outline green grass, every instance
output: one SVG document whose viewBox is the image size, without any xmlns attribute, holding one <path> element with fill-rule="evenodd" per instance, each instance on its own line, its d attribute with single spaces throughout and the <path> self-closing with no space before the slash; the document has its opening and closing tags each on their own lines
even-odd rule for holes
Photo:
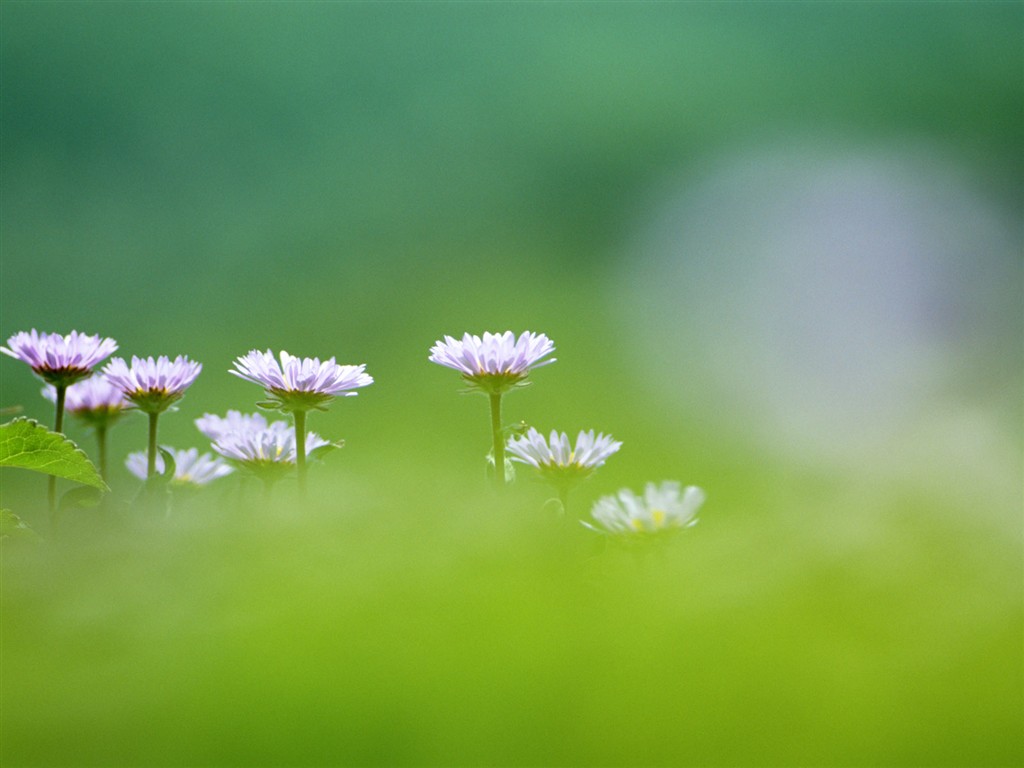
<svg viewBox="0 0 1024 768">
<path fill-rule="evenodd" d="M 1010 765 L 1020 761 L 1021 629 L 1019 538 L 1007 535 L 1008 518 L 975 526 L 932 494 L 881 483 L 869 508 L 847 482 L 811 472 L 780 488 L 778 465 L 745 470 L 746 485 L 720 489 L 729 467 L 702 478 L 710 497 L 698 527 L 664 539 L 625 547 L 541 512 L 542 488 L 522 481 L 497 499 L 478 473 L 441 472 L 419 487 L 387 483 L 385 473 L 343 479 L 341 452 L 311 476 L 314 495 L 305 508 L 294 503 L 286 486 L 273 506 L 236 506 L 230 484 L 187 499 L 169 520 L 136 520 L 125 510 L 87 513 L 66 522 L 56 543 L 5 545 L 3 569 L 4 764 L 187 765 Z"/>
</svg>

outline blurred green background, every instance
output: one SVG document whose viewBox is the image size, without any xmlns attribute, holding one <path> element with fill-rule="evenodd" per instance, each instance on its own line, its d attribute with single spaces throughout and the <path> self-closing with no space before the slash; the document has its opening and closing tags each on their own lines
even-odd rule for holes
<svg viewBox="0 0 1024 768">
<path fill-rule="evenodd" d="M 144 419 L 130 416 L 112 432 L 111 505 L 66 516 L 56 541 L 47 528 L 42 477 L 6 470 L 1 501 L 41 533 L 43 543 L 4 542 L 0 757 L 4 765 L 1018 765 L 1024 761 L 1021 222 L 1024 121 L 1021 3 L 4 3 L 0 7 L 0 336 L 31 328 L 112 335 L 125 355 L 187 354 L 205 366 L 177 412 L 161 420 L 161 443 L 204 446 L 191 421 L 205 412 L 254 409 L 259 389 L 226 373 L 233 359 L 255 347 L 366 364 L 377 383 L 311 418 L 310 428 L 347 444 L 311 473 L 312 499 L 301 507 L 284 487 L 274 507 L 238 508 L 233 478 L 182 501 L 169 521 L 136 520 L 124 504 L 138 486 L 118 462 L 145 443 Z M 506 418 L 547 429 L 608 431 L 625 445 L 572 499 L 581 517 L 599 495 L 668 478 L 702 486 L 709 495 L 699 526 L 667 541 L 626 546 L 604 541 L 540 509 L 548 494 L 526 475 L 501 499 L 488 490 L 481 461 L 489 442 L 485 399 L 460 394 L 457 374 L 426 362 L 430 345 L 444 333 L 544 331 L 556 342 L 558 361 L 506 399 Z M 1 403 L 48 423 L 52 415 L 26 365 L 0 359 Z M 91 451 L 91 437 L 72 424 L 69 433 Z"/>
</svg>

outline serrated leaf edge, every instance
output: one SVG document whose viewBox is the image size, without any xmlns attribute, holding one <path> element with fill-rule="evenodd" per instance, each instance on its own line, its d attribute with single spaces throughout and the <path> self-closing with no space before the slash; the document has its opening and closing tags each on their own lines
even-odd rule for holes
<svg viewBox="0 0 1024 768">
<path fill-rule="evenodd" d="M 21 467 L 15 464 L 0 464 L 0 466 L 9 466 L 34 471 L 78 483 L 81 485 L 93 487 L 104 492 L 108 492 L 110 488 L 100 475 L 99 471 L 85 452 L 70 438 L 66 435 L 52 430 L 36 420 L 28 417 L 18 417 L 0 425 L 0 430 L 21 423 L 29 424 L 33 429 L 40 428 L 49 435 L 57 436 L 63 441 L 71 445 L 74 452 L 81 456 L 94 471 L 96 477 L 101 485 L 89 482 L 85 482 L 74 478 L 69 478 L 49 472 L 44 468 L 53 462 L 46 462 L 37 467 Z"/>
</svg>

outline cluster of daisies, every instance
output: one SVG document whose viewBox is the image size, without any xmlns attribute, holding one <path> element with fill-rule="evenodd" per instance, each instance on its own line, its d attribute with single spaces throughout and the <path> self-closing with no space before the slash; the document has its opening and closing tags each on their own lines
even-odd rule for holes
<svg viewBox="0 0 1024 768">
<path fill-rule="evenodd" d="M 96 431 L 101 475 L 107 475 L 106 432 L 129 409 L 145 414 L 149 421 L 148 451 L 129 454 L 125 465 L 142 480 L 169 473 L 165 460 L 173 462 L 173 483 L 203 485 L 240 469 L 262 478 L 268 489 L 280 479 L 295 473 L 300 491 L 305 492 L 307 459 L 336 445 L 305 428 L 309 411 L 324 411 L 335 397 L 357 395 L 357 390 L 374 382 L 363 365 L 339 365 L 334 359 L 298 358 L 286 353 L 254 350 L 235 360 L 230 373 L 263 387 L 266 397 L 256 405 L 291 417 L 270 422 L 260 413 L 229 412 L 224 416 L 206 414 L 195 421 L 197 429 L 211 441 L 213 454 L 157 446 L 158 417 L 172 409 L 200 374 L 202 365 L 185 357 L 111 358 L 100 370 L 99 366 L 119 348 L 115 340 L 74 332 L 64 335 L 33 331 L 14 333 L 0 351 L 26 363 L 45 383 L 43 394 L 55 404 L 55 431 L 62 432 L 65 411 Z M 623 445 L 606 434 L 582 430 L 572 442 L 567 433 L 554 430 L 546 437 L 534 428 L 510 430 L 502 425 L 502 396 L 528 383 L 531 370 L 553 363 L 554 343 L 544 334 L 506 332 L 501 334 L 465 335 L 460 339 L 446 336 L 431 348 L 429 361 L 459 371 L 469 391 L 480 392 L 489 398 L 492 446 L 489 458 L 496 486 L 502 487 L 514 476 L 513 461 L 528 466 L 555 489 L 564 511 L 570 490 L 592 474 Z M 599 499 L 592 509 L 593 529 L 611 533 L 647 533 L 691 526 L 705 495 L 699 488 L 666 482 L 648 485 L 641 496 L 627 490 Z M 54 504 L 52 479 L 49 504 Z"/>
<path fill-rule="evenodd" d="M 157 447 L 157 426 L 160 415 L 172 409 L 198 377 L 203 366 L 185 356 L 110 359 L 101 370 L 98 366 L 119 347 L 113 339 L 73 332 L 67 335 L 40 333 L 34 330 L 13 335 L 0 351 L 24 362 L 46 383 L 43 392 L 56 406 L 55 431 L 62 432 L 65 410 L 96 430 L 100 471 L 106 477 L 106 431 L 129 409 L 146 414 L 149 421 L 149 450 L 131 454 L 125 462 L 129 470 L 144 480 L 165 472 L 165 456 L 174 462 L 173 483 L 203 485 L 241 468 L 261 478 L 268 486 L 295 471 L 300 489 L 306 489 L 306 457 L 333 445 L 305 427 L 308 411 L 324 410 L 334 397 L 356 395 L 355 390 L 373 383 L 363 365 L 338 365 L 334 359 L 297 358 L 283 351 L 276 357 L 270 352 L 252 351 L 234 362 L 233 374 L 264 387 L 266 399 L 257 405 L 291 415 L 291 420 L 268 421 L 262 414 L 231 411 L 224 417 L 208 414 L 195 421 L 198 428 L 211 442 L 214 454 Z"/>
<path fill-rule="evenodd" d="M 510 331 L 502 334 L 486 333 L 481 336 L 466 334 L 459 340 L 448 335 L 431 347 L 429 361 L 459 371 L 468 391 L 485 394 L 490 400 L 492 448 L 489 458 L 493 465 L 496 484 L 500 487 L 513 477 L 511 461 L 527 465 L 556 490 L 563 511 L 567 510 L 569 492 L 603 465 L 623 445 L 609 435 L 581 430 L 573 443 L 566 432 L 552 430 L 548 438 L 531 426 L 522 434 L 510 434 L 502 425 L 501 400 L 505 393 L 530 383 L 528 377 L 532 370 L 553 363 L 554 344 L 546 335 L 524 332 L 517 337 Z M 594 523 L 580 521 L 591 530 L 616 534 L 650 533 L 687 527 L 695 523 L 697 512 L 704 500 L 704 492 L 696 486 L 681 487 L 677 482 L 666 481 L 660 484 L 649 483 L 641 496 L 625 488 L 616 495 L 603 497 L 596 502 L 591 513 Z"/>
</svg>

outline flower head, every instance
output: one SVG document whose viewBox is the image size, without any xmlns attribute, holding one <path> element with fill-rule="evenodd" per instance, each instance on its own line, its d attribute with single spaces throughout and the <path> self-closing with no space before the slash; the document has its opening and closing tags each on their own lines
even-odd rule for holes
<svg viewBox="0 0 1024 768">
<path fill-rule="evenodd" d="M 512 460 L 528 464 L 538 469 L 544 479 L 556 485 L 571 486 L 590 475 L 621 447 L 622 443 L 605 434 L 597 434 L 592 430 L 579 432 L 574 448 L 565 432 L 552 431 L 548 440 L 532 426 L 524 436 L 514 437 L 508 441 L 507 448 Z"/>
<path fill-rule="evenodd" d="M 40 333 L 33 329 L 29 332 L 18 332 L 7 340 L 8 347 L 0 347 L 1 352 L 29 364 L 33 372 L 48 383 L 59 386 L 65 386 L 90 376 L 95 366 L 117 349 L 117 343 L 112 339 L 83 334 L 73 331 L 67 335 Z"/>
<path fill-rule="evenodd" d="M 604 496 L 595 503 L 591 513 L 594 519 L 606 532 L 617 534 L 653 533 L 692 526 L 697 522 L 696 513 L 706 498 L 703 490 L 695 486 L 688 486 L 683 490 L 677 482 L 666 481 L 659 485 L 648 483 L 641 498 L 628 489 L 621 490 L 616 496 Z M 583 523 L 593 530 L 600 530 L 592 525 Z"/>
<path fill-rule="evenodd" d="M 325 410 L 324 405 L 335 396 L 352 396 L 359 394 L 353 390 L 373 383 L 373 378 L 365 372 L 365 365 L 338 365 L 333 357 L 323 362 L 318 358 L 297 358 L 284 351 L 280 352 L 280 363 L 269 349 L 265 352 L 253 350 L 234 362 L 235 369 L 228 372 L 264 387 L 270 400 L 262 406 L 287 411 Z"/>
<path fill-rule="evenodd" d="M 274 421 L 262 429 L 246 430 L 221 434 L 213 443 L 213 449 L 220 454 L 250 468 L 272 464 L 294 465 L 296 461 L 296 445 L 295 430 L 293 426 L 284 421 Z M 305 445 L 307 454 L 330 443 L 313 432 L 306 432 Z"/>
<path fill-rule="evenodd" d="M 532 369 L 555 362 L 554 358 L 542 360 L 554 350 L 554 343 L 543 334 L 524 332 L 517 338 L 510 330 L 502 334 L 484 333 L 482 338 L 466 333 L 460 341 L 446 335 L 443 341 L 437 341 L 431 349 L 430 361 L 459 371 L 471 388 L 489 393 L 502 393 L 516 386 L 525 385 L 527 376 Z"/>
<path fill-rule="evenodd" d="M 161 356 L 155 360 L 151 357 L 143 359 L 133 356 L 130 367 L 122 358 L 114 358 L 103 369 L 104 375 L 123 392 L 124 396 L 139 410 L 149 413 L 161 413 L 184 396 L 184 391 L 195 381 L 202 368 L 201 364 L 179 355 L 172 361 L 166 356 Z"/>
<path fill-rule="evenodd" d="M 232 473 L 234 469 L 221 457 L 215 457 L 208 453 L 199 454 L 198 449 L 190 448 L 185 450 L 167 449 L 174 457 L 175 471 L 172 482 L 179 485 L 189 485 L 202 486 L 208 484 L 214 480 Z M 147 455 L 143 452 L 135 452 L 128 455 L 125 463 L 130 472 L 142 480 L 147 479 Z M 156 456 L 156 468 L 159 473 L 164 473 L 164 460 L 162 454 Z"/>
<path fill-rule="evenodd" d="M 122 390 L 102 375 L 95 375 L 89 378 L 71 385 L 66 390 L 65 408 L 70 413 L 90 425 L 100 427 L 108 426 L 122 415 L 127 404 L 124 399 Z M 54 386 L 47 384 L 41 393 L 52 402 L 56 402 L 57 394 Z"/>
<path fill-rule="evenodd" d="M 236 410 L 229 410 L 226 416 L 222 417 L 207 413 L 194 421 L 198 430 L 209 439 L 214 442 L 226 435 L 256 432 L 266 429 L 268 425 L 265 417 L 260 413 L 243 414 Z"/>
</svg>

